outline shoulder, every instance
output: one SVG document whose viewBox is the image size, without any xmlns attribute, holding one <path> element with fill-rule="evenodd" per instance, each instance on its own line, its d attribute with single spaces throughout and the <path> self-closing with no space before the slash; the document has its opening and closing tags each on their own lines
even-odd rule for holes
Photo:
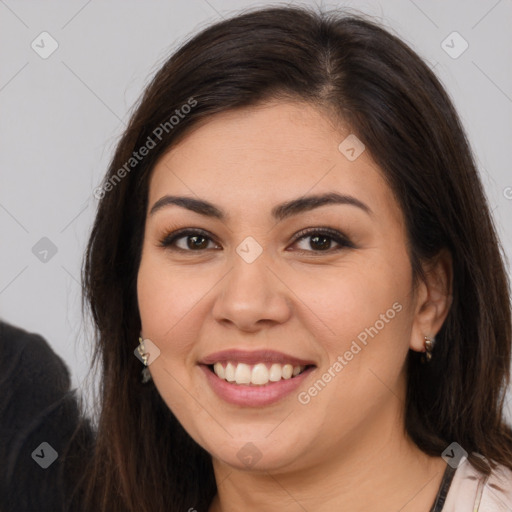
<svg viewBox="0 0 512 512">
<path fill-rule="evenodd" d="M 498 465 L 491 474 L 484 485 L 480 505 L 480 511 L 484 512 L 488 510 L 491 511 L 512 510 L 512 470 L 502 465 Z"/>
<path fill-rule="evenodd" d="M 19 511 L 38 510 L 42 512 L 59 510 L 69 481 L 72 486 L 81 467 L 89 455 L 93 440 L 93 431 L 87 418 L 82 418 L 78 409 L 76 390 L 71 389 L 70 373 L 64 361 L 42 336 L 0 321 L 0 431 L 0 457 L 2 464 L 0 475 L 0 511 Z"/>
<path fill-rule="evenodd" d="M 12 441 L 6 439 L 10 436 L 17 436 L 30 425 L 35 426 L 36 418 L 42 419 L 48 411 L 47 408 L 57 403 L 59 399 L 69 391 L 71 383 L 69 370 L 62 358 L 57 354 L 42 336 L 11 325 L 0 320 L 0 352 L 2 356 L 0 363 L 0 409 L 2 413 L 2 420 L 0 426 L 3 435 L 0 441 L 0 447 L 4 443 L 11 445 Z M 9 430 L 9 435 L 6 436 L 5 428 Z"/>
<path fill-rule="evenodd" d="M 40 390 L 44 395 L 44 390 L 52 390 L 56 388 L 60 391 L 67 388 L 70 384 L 70 378 L 69 371 L 63 360 L 56 354 L 46 340 L 38 334 L 31 333 L 21 328 L 13 326 L 0 320 L 0 348 L 2 355 L 2 373 L 3 377 L 0 383 L 11 386 L 25 383 L 28 374 L 31 382 L 43 385 Z"/>
<path fill-rule="evenodd" d="M 500 512 L 512 510 L 512 470 L 502 465 L 497 465 L 489 475 L 485 475 L 471 465 L 467 459 L 456 470 L 448 493 L 443 512 Z"/>
</svg>

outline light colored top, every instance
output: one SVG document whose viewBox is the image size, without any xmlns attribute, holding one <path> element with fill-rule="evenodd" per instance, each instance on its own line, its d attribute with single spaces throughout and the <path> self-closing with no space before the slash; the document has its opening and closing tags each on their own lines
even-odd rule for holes
<svg viewBox="0 0 512 512">
<path fill-rule="evenodd" d="M 442 512 L 512 512 L 512 471 L 503 465 L 498 465 L 488 477 L 473 467 L 466 459 L 457 467 L 450 486 Z"/>
</svg>

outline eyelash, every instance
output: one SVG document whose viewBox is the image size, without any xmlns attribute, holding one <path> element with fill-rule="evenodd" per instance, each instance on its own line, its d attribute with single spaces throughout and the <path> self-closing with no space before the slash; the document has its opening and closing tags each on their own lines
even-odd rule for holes
<svg viewBox="0 0 512 512">
<path fill-rule="evenodd" d="M 294 244 L 302 240 L 315 235 L 325 236 L 338 244 L 340 247 L 334 249 L 320 250 L 298 250 L 298 252 L 305 253 L 318 253 L 323 254 L 328 253 L 337 252 L 345 248 L 354 248 L 354 246 L 348 238 L 340 232 L 331 228 L 325 227 L 319 227 L 317 228 L 309 228 L 302 230 L 295 235 L 292 243 Z M 160 246 L 169 250 L 185 253 L 203 252 L 208 249 L 191 250 L 179 248 L 174 245 L 177 240 L 191 236 L 200 236 L 209 239 L 215 243 L 215 241 L 205 230 L 185 228 L 170 233 L 166 233 L 160 241 Z"/>
</svg>

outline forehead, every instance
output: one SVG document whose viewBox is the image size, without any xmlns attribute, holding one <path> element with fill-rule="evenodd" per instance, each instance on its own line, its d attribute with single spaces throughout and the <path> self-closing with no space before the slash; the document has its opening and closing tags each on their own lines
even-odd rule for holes
<svg viewBox="0 0 512 512">
<path fill-rule="evenodd" d="M 251 206 L 270 208 L 272 204 L 311 193 L 318 194 L 333 191 L 355 196 L 365 203 L 371 203 L 373 210 L 388 210 L 390 214 L 400 217 L 400 212 L 381 171 L 366 150 L 352 162 L 339 149 L 339 145 L 350 135 L 350 131 L 332 120 L 319 110 L 308 104 L 300 102 L 269 102 L 254 107 L 237 109 L 214 115 L 197 123 L 183 139 L 160 158 L 151 175 L 149 198 L 150 205 L 166 194 L 181 194 L 201 197 L 234 209 Z"/>
</svg>

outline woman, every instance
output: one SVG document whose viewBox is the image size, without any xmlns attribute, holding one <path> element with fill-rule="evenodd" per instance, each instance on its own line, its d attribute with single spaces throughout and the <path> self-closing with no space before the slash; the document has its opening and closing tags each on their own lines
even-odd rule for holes
<svg viewBox="0 0 512 512">
<path fill-rule="evenodd" d="M 252 11 L 213 25 L 191 39 L 167 61 L 148 86 L 118 146 L 103 185 L 94 194 L 101 198 L 84 265 L 85 293 L 98 331 L 97 353 L 103 367 L 96 452 L 83 478 L 90 510 L 119 511 L 343 510 L 400 511 L 502 510 L 512 506 L 512 431 L 503 418 L 504 394 L 509 381 L 511 337 L 508 281 L 489 209 L 462 126 L 445 91 L 428 67 L 401 41 L 372 22 L 359 17 L 315 13 L 303 8 L 285 7 Z"/>
</svg>

